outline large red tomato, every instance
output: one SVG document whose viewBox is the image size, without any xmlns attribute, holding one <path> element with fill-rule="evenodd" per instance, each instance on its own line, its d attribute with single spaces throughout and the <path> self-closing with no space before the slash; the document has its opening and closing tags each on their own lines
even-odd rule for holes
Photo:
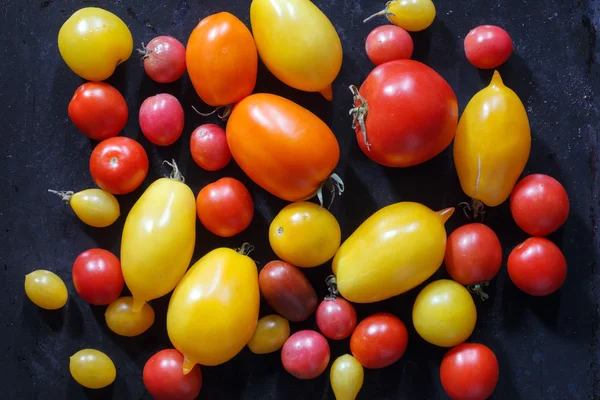
<svg viewBox="0 0 600 400">
<path fill-rule="evenodd" d="M 360 147 L 367 156 L 376 162 L 389 167 L 408 167 L 427 161 L 441 152 L 450 144 L 456 132 L 458 116 L 457 99 L 451 87 L 437 72 L 422 63 L 410 60 L 397 60 L 380 65 L 371 72 L 358 91 L 353 87 L 355 107 L 352 111 L 354 127 Z"/>
<path fill-rule="evenodd" d="M 287 201 L 297 201 L 315 195 L 322 183 L 330 177 L 339 160 L 340 152 L 337 140 L 330 128 L 315 115 L 308 110 L 285 98 L 271 94 L 255 94 L 245 98 L 235 106 L 228 121 L 226 129 L 227 141 L 233 157 L 242 170 L 257 184 L 272 194 Z"/>
</svg>

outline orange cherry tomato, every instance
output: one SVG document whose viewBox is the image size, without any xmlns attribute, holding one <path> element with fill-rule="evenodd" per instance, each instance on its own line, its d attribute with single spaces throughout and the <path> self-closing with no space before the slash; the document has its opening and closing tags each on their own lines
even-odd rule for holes
<svg viewBox="0 0 600 400">
<path fill-rule="evenodd" d="M 234 104 L 252 93 L 256 82 L 258 63 L 258 55 L 256 46 L 251 33 L 244 23 L 230 13 L 222 12 L 204 18 L 193 30 L 186 47 L 186 61 L 188 73 L 195 89 L 200 98 L 207 104 L 214 107 Z"/>
<path fill-rule="evenodd" d="M 338 162 L 340 153 L 338 142 L 330 128 L 313 113 L 293 102 L 282 97 L 270 94 L 255 94 L 247 97 L 235 106 L 229 118 L 226 130 L 228 144 L 234 159 L 244 172 L 257 184 L 272 194 L 287 201 L 298 201 L 315 195 L 324 181 L 328 179 Z"/>
</svg>

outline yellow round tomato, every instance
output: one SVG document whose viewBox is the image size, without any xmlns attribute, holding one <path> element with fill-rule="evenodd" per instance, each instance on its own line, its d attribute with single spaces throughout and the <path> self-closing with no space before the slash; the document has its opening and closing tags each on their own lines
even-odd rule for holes
<svg viewBox="0 0 600 400">
<path fill-rule="evenodd" d="M 94 7 L 87 7 L 76 11 L 62 26 L 58 35 L 58 45 L 61 56 L 72 71 L 84 79 L 92 81 L 101 81 L 110 77 L 118 65 L 126 61 L 132 53 L 133 47 L 133 41 L 131 33 L 126 24 L 116 15 L 103 9 Z"/>
<path fill-rule="evenodd" d="M 423 30 L 429 27 L 432 23 L 436 15 L 436 10 L 432 0 L 393 0 L 386 3 L 385 9 L 364 20 L 366 21 L 377 16 L 386 16 L 390 22 L 408 31 L 414 32 Z"/>
<path fill-rule="evenodd" d="M 45 270 L 36 270 L 25 276 L 25 290 L 26 294 L 31 301 L 39 307 L 48 310 L 55 310 L 63 307 L 66 303 L 68 299 L 68 294 L 66 286 L 61 278 L 49 271 Z"/>
<path fill-rule="evenodd" d="M 119 335 L 129 337 L 137 336 L 143 333 L 152 326 L 155 318 L 155 312 L 149 304 L 144 304 L 141 310 L 137 312 L 132 312 L 133 301 L 133 297 L 121 297 L 111 303 L 107 308 L 105 314 L 106 323 L 110 330 Z"/>
<path fill-rule="evenodd" d="M 248 344 L 249 349 L 256 354 L 265 354 L 275 352 L 281 348 L 290 335 L 290 328 L 288 320 L 278 315 L 274 314 L 272 315 L 268 315 L 258 320 L 256 329 Z"/>
<path fill-rule="evenodd" d="M 283 208 L 271 223 L 269 231 L 269 240 L 273 250 L 279 258 L 299 267 L 315 267 L 325 263 L 333 257 L 340 246 L 341 238 L 341 232 L 339 224 L 334 216 L 326 209 L 314 203 L 308 202 L 295 202 Z"/>
<path fill-rule="evenodd" d="M 355 400 L 363 384 L 364 376 L 364 371 L 362 366 L 353 356 L 346 354 L 337 358 L 331 366 L 330 377 L 330 381 L 336 400 Z"/>
<path fill-rule="evenodd" d="M 74 354 L 70 359 L 70 372 L 73 378 L 81 385 L 90 389 L 98 389 L 103 388 L 113 383 L 116 377 L 116 369 L 113 362 L 106 354 L 94 349 L 83 349 Z"/>
<path fill-rule="evenodd" d="M 471 295 L 466 288 L 454 281 L 442 279 L 429 284 L 418 294 L 413 309 L 413 323 L 416 330 L 423 339 L 432 344 L 442 347 L 453 347 L 465 341 L 472 333 L 476 324 L 477 314 L 476 308 Z"/>
<path fill-rule="evenodd" d="M 195 364 L 214 366 L 224 363 L 239 353 L 252 337 L 257 325 L 260 297 L 257 268 L 255 262 L 245 254 L 243 245 L 239 252 L 226 248 L 218 248 L 208 253 L 193 265 L 176 288 L 171 298 L 167 314 L 167 329 L 169 337 L 174 347 L 184 355 L 183 374 L 189 373 Z"/>
</svg>

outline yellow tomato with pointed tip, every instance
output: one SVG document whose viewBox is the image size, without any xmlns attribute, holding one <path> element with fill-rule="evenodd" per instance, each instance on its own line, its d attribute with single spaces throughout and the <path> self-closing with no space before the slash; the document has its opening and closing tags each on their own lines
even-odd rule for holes
<svg viewBox="0 0 600 400">
<path fill-rule="evenodd" d="M 121 336 L 132 337 L 140 335 L 150 328 L 154 322 L 155 316 L 154 310 L 148 303 L 144 304 L 141 310 L 137 312 L 133 312 L 133 298 L 129 296 L 119 298 L 112 302 L 107 308 L 105 314 L 105 318 L 107 325 L 111 331 Z"/>
<path fill-rule="evenodd" d="M 333 25 L 324 13 L 311 0 L 253 0 L 250 9 L 250 18 L 254 37 L 260 57 L 269 70 L 280 80 L 291 87 L 308 92 L 318 92 L 331 101 L 333 95 L 331 85 L 341 69 L 343 52 L 340 39 Z"/>
<path fill-rule="evenodd" d="M 332 364 L 330 374 L 330 381 L 336 400 L 355 400 L 363 384 L 364 378 L 364 368 L 353 356 L 346 354 L 337 358 Z"/>
<path fill-rule="evenodd" d="M 25 291 L 28 298 L 39 307 L 48 310 L 55 310 L 63 307 L 66 303 L 68 299 L 68 292 L 66 286 L 61 278 L 52 272 L 45 270 L 36 270 L 25 276 Z"/>
<path fill-rule="evenodd" d="M 435 273 L 442 263 L 445 253 L 447 236 L 444 225 L 455 209 L 449 208 L 436 212 L 421 204 L 412 202 L 401 202 L 384 207 L 366 220 L 340 247 L 333 260 L 332 268 L 335 275 L 338 289 L 342 296 L 351 302 L 360 303 L 371 303 L 387 299 L 405 292 L 419 285 Z"/>
<path fill-rule="evenodd" d="M 365 23 L 372 18 L 379 16 L 384 16 L 392 23 L 408 31 L 416 32 L 424 30 L 430 26 L 435 18 L 436 14 L 436 10 L 432 0 L 393 0 L 387 2 L 383 10 L 371 16 L 364 20 Z"/>
<path fill-rule="evenodd" d="M 239 252 L 226 248 L 218 248 L 208 253 L 193 265 L 176 288 L 170 300 L 167 315 L 167 329 L 169 337 L 174 347 L 184 355 L 183 374 L 189 373 L 196 364 L 211 366 L 223 364 L 239 353 L 248 343 L 256 329 L 259 311 L 260 296 L 258 278 L 258 272 L 255 262 L 244 253 L 244 245 Z"/>
<path fill-rule="evenodd" d="M 69 191 L 65 192 L 49 190 L 49 192 L 59 195 L 64 201 L 68 202 L 70 206 L 81 221 L 90 226 L 98 228 L 106 227 L 111 225 L 117 220 L 120 215 L 120 207 L 118 202 L 114 195 L 101 189 L 87 189 L 76 193 Z"/>
<path fill-rule="evenodd" d="M 132 53 L 133 47 L 133 41 L 131 33 L 128 27 L 118 16 L 104 9 L 93 7 L 86 7 L 75 12 L 62 26 L 58 35 L 58 45 L 61 56 L 72 71 L 84 79 L 92 81 L 101 81 L 110 77 L 118 65 L 126 61 Z"/>
<path fill-rule="evenodd" d="M 72 377 L 81 385 L 90 389 L 101 389 L 113 383 L 116 377 L 116 369 L 111 359 L 104 353 L 94 349 L 83 349 L 71 356 L 69 366 Z"/>
<path fill-rule="evenodd" d="M 510 195 L 529 158 L 531 143 L 530 126 L 525 108 L 516 93 L 504 85 L 499 73 L 495 71 L 490 85 L 477 93 L 468 103 L 460 119 L 454 141 L 454 161 L 463 191 L 473 199 L 483 202 L 487 206 L 496 206 L 504 202 Z"/>
</svg>

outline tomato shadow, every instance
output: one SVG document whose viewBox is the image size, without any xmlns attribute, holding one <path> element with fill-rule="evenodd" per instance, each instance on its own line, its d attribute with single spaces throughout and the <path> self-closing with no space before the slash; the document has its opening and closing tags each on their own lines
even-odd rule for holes
<svg viewBox="0 0 600 400">
<path fill-rule="evenodd" d="M 520 400 L 524 398 L 520 393 L 518 385 L 514 380 L 516 372 L 513 366 L 513 359 L 509 356 L 504 348 L 505 343 L 488 334 L 484 340 L 480 341 L 469 340 L 469 342 L 483 344 L 490 348 L 494 353 L 498 361 L 500 368 L 500 372 L 499 379 L 493 394 L 489 399 L 509 399 Z"/>
<path fill-rule="evenodd" d="M 65 323 L 65 315 L 70 304 L 57 310 L 49 310 L 43 309 L 37 306 L 26 297 L 25 293 L 23 296 L 23 314 L 39 317 L 49 329 L 56 333 L 61 331 Z"/>
<path fill-rule="evenodd" d="M 85 388 L 78 383 L 71 377 L 67 378 L 69 379 L 65 398 L 70 399 L 78 399 L 83 398 L 89 400 L 105 400 L 119 398 L 123 393 L 127 393 L 127 387 L 124 379 L 120 377 L 118 373 L 114 382 L 110 385 L 101 389 L 91 389 Z"/>
<path fill-rule="evenodd" d="M 504 64 L 494 69 L 477 69 L 482 84 L 481 88 L 488 86 L 490 84 L 494 71 L 497 70 L 500 74 L 504 84 L 515 92 L 525 106 L 532 103 L 539 104 L 538 100 L 533 99 L 537 92 L 532 72 L 526 62 L 519 53 L 514 52 Z M 472 69 L 476 68 L 469 64 Z"/>
<path fill-rule="evenodd" d="M 69 297 L 68 308 L 68 318 L 67 329 L 69 336 L 75 338 L 79 338 L 83 335 L 85 322 L 79 303 L 79 299 L 73 298 L 78 294 L 74 293 Z"/>
</svg>

